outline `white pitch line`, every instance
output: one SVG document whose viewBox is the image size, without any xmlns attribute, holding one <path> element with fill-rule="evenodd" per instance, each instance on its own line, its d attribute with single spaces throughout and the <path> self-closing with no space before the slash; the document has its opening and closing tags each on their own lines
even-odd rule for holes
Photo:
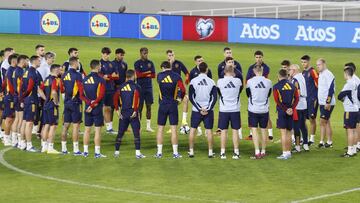
<svg viewBox="0 0 360 203">
<path fill-rule="evenodd" d="M 70 180 L 62 179 L 54 177 L 49 176 L 45 176 L 40 174 L 33 173 L 16 167 L 7 162 L 4 158 L 4 154 L 8 151 L 12 149 L 13 148 L 6 148 L 0 151 L 0 163 L 9 169 L 25 175 L 31 176 L 39 178 L 58 182 L 63 183 L 75 185 L 79 186 L 83 186 L 93 188 L 107 190 L 117 192 L 122 192 L 127 193 L 138 194 L 148 196 L 153 196 L 165 198 L 170 199 L 175 199 L 191 201 L 213 202 L 220 203 L 236 203 L 236 201 L 228 201 L 209 199 L 195 198 L 187 196 L 174 195 L 158 193 L 143 191 L 132 190 L 121 188 L 116 188 L 112 187 L 93 184 L 83 183 Z"/>
<path fill-rule="evenodd" d="M 311 201 L 321 199 L 330 197 L 335 196 L 342 195 L 348 193 L 354 192 L 356 191 L 360 191 L 360 186 L 359 188 L 355 188 L 334 193 L 321 195 L 320 196 L 316 196 L 300 200 L 292 201 L 292 203 L 299 203 Z"/>
</svg>

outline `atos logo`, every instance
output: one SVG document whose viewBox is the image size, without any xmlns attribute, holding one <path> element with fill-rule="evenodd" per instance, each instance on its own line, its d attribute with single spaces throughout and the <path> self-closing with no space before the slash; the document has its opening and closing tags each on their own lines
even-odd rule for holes
<svg viewBox="0 0 360 203">
<path fill-rule="evenodd" d="M 157 37 L 160 32 L 160 23 L 156 17 L 151 16 L 147 16 L 141 21 L 140 25 L 140 29 L 143 35 L 148 38 L 153 38 Z"/>
<path fill-rule="evenodd" d="M 43 15 L 41 19 L 41 27 L 43 31 L 49 34 L 53 34 L 57 32 L 60 26 L 60 22 L 59 18 L 55 13 L 49 12 Z"/>
<path fill-rule="evenodd" d="M 357 43 L 360 39 L 360 28 L 355 28 L 355 33 L 352 40 L 352 43 Z"/>
<path fill-rule="evenodd" d="M 110 25 L 109 20 L 105 15 L 101 14 L 97 14 L 93 16 L 90 21 L 90 27 L 92 32 L 96 35 L 100 36 L 104 35 L 108 32 L 109 28 Z"/>
<path fill-rule="evenodd" d="M 212 19 L 211 18 L 207 19 L 199 18 L 196 22 L 196 30 L 200 37 L 200 39 L 205 39 L 209 37 L 214 33 L 215 29 L 215 21 Z"/>
<path fill-rule="evenodd" d="M 319 28 L 315 28 L 311 26 L 306 27 L 302 25 L 298 25 L 298 30 L 296 35 L 295 40 L 299 41 L 300 40 L 314 42 L 325 42 L 323 41 L 330 42 L 334 42 L 336 39 L 336 33 L 335 35 L 336 30 L 335 27 Z"/>
<path fill-rule="evenodd" d="M 280 30 L 280 26 L 276 24 L 274 24 L 270 26 L 260 26 L 256 24 L 243 23 L 243 29 L 241 33 L 240 38 L 260 39 L 269 39 L 274 40 L 279 39 L 280 35 L 279 28 Z"/>
</svg>

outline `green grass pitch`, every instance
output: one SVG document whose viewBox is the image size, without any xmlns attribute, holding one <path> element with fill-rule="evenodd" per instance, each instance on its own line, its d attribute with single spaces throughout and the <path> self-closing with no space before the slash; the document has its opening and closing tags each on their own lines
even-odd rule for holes
<svg viewBox="0 0 360 203">
<path fill-rule="evenodd" d="M 254 160 L 248 159 L 253 152 L 252 141 L 240 141 L 241 160 L 232 160 L 208 159 L 206 140 L 204 136 L 196 138 L 195 159 L 187 158 L 188 137 L 180 134 L 179 151 L 185 157 L 180 160 L 173 160 L 171 156 L 172 149 L 169 134 L 165 138 L 163 160 L 156 160 L 152 156 L 156 151 L 155 133 L 142 132 L 142 152 L 149 157 L 137 161 L 134 156 L 133 135 L 126 133 L 121 150 L 121 157 L 117 159 L 112 158 L 115 136 L 103 133 L 102 152 L 109 157 L 105 159 L 95 160 L 92 155 L 88 158 L 56 155 L 34 154 L 11 150 L 4 154 L 4 160 L 17 168 L 31 173 L 23 174 L 0 165 L 0 202 L 209 202 L 289 202 L 360 187 L 360 157 L 348 159 L 340 158 L 345 146 L 345 131 L 343 127 L 343 106 L 338 100 L 331 119 L 334 132 L 334 149 L 318 149 L 312 146 L 309 153 L 295 154 L 291 160 L 281 161 L 275 158 L 281 151 L 280 144 L 270 143 L 268 149 L 269 156 L 262 160 Z M 160 71 L 159 64 L 166 59 L 165 50 L 173 48 L 178 59 L 184 62 L 189 69 L 194 66 L 193 57 L 197 54 L 202 55 L 213 71 L 217 80 L 216 66 L 223 58 L 222 50 L 226 45 L 232 48 L 234 57 L 240 62 L 245 72 L 250 64 L 254 62 L 253 52 L 259 49 L 265 53 L 265 61 L 271 68 L 270 77 L 275 84 L 276 74 L 283 59 L 288 59 L 295 63 L 299 63 L 299 57 L 308 53 L 313 59 L 313 66 L 316 58 L 323 57 L 327 60 L 330 69 L 336 77 L 336 95 L 344 84 L 342 68 L 345 62 L 352 61 L 360 66 L 360 49 L 340 49 L 242 44 L 212 43 L 170 41 L 156 41 L 121 39 L 70 37 L 18 35 L 0 34 L 0 47 L 14 47 L 16 52 L 32 55 L 36 44 L 45 44 L 47 50 L 57 52 L 56 63 L 62 64 L 67 58 L 67 48 L 76 46 L 80 51 L 80 58 L 88 73 L 90 59 L 100 59 L 100 48 L 107 46 L 114 50 L 120 47 L 126 50 L 125 58 L 131 69 L 139 54 L 139 48 L 145 46 L 149 48 L 149 58 L 156 64 L 156 70 Z M 316 202 L 360 202 L 360 190 L 354 192 L 316 200 Z M 241 112 L 244 137 L 248 134 L 247 121 L 247 101 L 245 93 L 241 93 Z M 156 130 L 158 88 L 154 80 L 155 103 L 152 112 L 152 127 Z M 275 125 L 275 102 L 271 99 L 271 119 Z M 60 149 L 59 137 L 62 126 L 60 125 L 57 132 L 57 141 L 54 148 Z M 220 139 L 215 137 L 215 151 L 218 155 L 220 148 Z M 274 140 L 279 140 L 279 131 L 274 128 Z M 56 181 L 38 177 L 33 174 L 56 178 Z M 114 125 L 116 130 L 118 117 L 114 114 Z M 232 151 L 230 138 L 228 144 L 228 152 Z M 217 103 L 215 118 L 217 123 L 218 104 Z M 319 141 L 319 127 L 315 141 Z M 94 154 L 93 144 L 89 153 Z M 72 149 L 70 139 L 67 148 Z M 35 146 L 39 147 L 39 141 L 35 141 Z M 60 179 L 73 182 L 59 182 Z M 5 148 L 0 144 L 0 151 Z M 145 125 L 144 118 L 141 125 Z"/>
</svg>

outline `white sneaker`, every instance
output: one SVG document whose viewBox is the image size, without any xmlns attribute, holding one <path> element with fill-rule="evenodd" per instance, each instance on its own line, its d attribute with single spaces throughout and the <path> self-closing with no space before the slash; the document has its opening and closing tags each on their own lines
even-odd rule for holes
<svg viewBox="0 0 360 203">
<path fill-rule="evenodd" d="M 50 149 L 52 150 L 47 150 L 47 154 L 60 154 L 60 152 L 54 149 Z"/>
<path fill-rule="evenodd" d="M 220 159 L 224 159 L 222 160 L 226 159 L 226 155 L 225 154 L 221 154 L 220 157 Z"/>
<path fill-rule="evenodd" d="M 155 132 L 151 127 L 147 127 L 146 130 L 146 131 L 151 132 Z"/>
<path fill-rule="evenodd" d="M 239 129 L 238 134 L 238 136 L 241 141 L 243 138 L 242 133 Z"/>
<path fill-rule="evenodd" d="M 4 146 L 12 146 L 12 143 L 10 139 L 8 138 L 4 138 Z"/>
<path fill-rule="evenodd" d="M 202 134 L 202 130 L 199 126 L 197 129 L 197 136 L 201 136 Z"/>
<path fill-rule="evenodd" d="M 303 148 L 305 151 L 309 151 L 309 147 L 308 144 L 303 144 Z"/>
<path fill-rule="evenodd" d="M 48 152 L 48 148 L 46 147 L 42 147 L 41 149 L 41 153 L 47 153 Z"/>
<path fill-rule="evenodd" d="M 232 159 L 236 160 L 240 159 L 240 155 L 235 153 L 234 153 L 232 157 Z"/>
</svg>

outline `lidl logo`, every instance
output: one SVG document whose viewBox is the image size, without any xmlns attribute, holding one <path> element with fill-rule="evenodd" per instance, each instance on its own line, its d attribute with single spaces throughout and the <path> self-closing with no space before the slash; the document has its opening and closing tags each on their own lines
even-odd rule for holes
<svg viewBox="0 0 360 203">
<path fill-rule="evenodd" d="M 105 35 L 108 31 L 110 26 L 109 20 L 105 15 L 101 14 L 97 14 L 93 16 L 90 21 L 90 27 L 92 32 L 96 35 L 101 36 Z"/>
<path fill-rule="evenodd" d="M 47 12 L 46 14 L 45 12 L 41 19 L 41 25 L 42 29 L 45 33 L 52 34 L 56 33 L 59 29 L 60 27 L 60 22 L 59 18 L 55 13 L 51 12 Z"/>
<path fill-rule="evenodd" d="M 156 17 L 152 16 L 148 16 L 144 18 L 143 19 L 140 24 L 140 29 L 143 35 L 148 38 L 154 38 L 158 36 L 160 32 L 160 23 L 158 19 Z"/>
</svg>

